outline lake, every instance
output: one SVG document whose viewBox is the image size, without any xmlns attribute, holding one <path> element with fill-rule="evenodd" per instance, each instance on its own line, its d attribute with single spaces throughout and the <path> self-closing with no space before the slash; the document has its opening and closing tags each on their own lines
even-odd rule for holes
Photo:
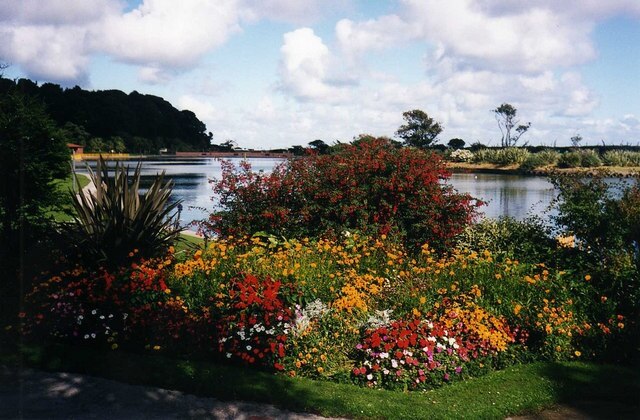
<svg viewBox="0 0 640 420">
<path fill-rule="evenodd" d="M 531 214 L 542 214 L 549 205 L 554 196 L 553 185 L 543 177 L 497 174 L 485 174 L 455 173 L 448 182 L 459 192 L 468 193 L 472 196 L 488 203 L 481 208 L 485 217 L 495 218 L 504 215 L 522 219 Z M 220 161 L 212 158 L 185 158 L 165 157 L 160 159 L 147 159 L 142 161 L 142 186 L 148 186 L 153 176 L 164 171 L 167 177 L 174 181 L 172 200 L 183 200 L 183 209 L 180 216 L 181 225 L 205 218 L 215 205 L 211 198 L 212 190 L 208 179 L 221 177 Z M 257 158 L 248 160 L 254 170 L 270 171 L 281 159 Z M 134 168 L 138 161 L 123 161 L 123 164 Z M 77 168 L 82 173 L 83 163 L 78 163 Z M 241 159 L 234 159 L 238 164 Z M 95 167 L 95 162 L 90 163 Z"/>
</svg>

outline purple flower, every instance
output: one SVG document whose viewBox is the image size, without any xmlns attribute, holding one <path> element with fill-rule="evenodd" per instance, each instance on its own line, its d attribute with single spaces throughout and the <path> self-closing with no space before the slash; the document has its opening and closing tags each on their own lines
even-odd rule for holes
<svg viewBox="0 0 640 420">
<path fill-rule="evenodd" d="M 459 366 L 455 368 L 455 370 L 456 374 L 460 374 L 462 370 L 462 367 Z"/>
<path fill-rule="evenodd" d="M 447 381 L 449 380 L 449 375 L 450 374 L 446 373 L 444 375 L 444 380 Z"/>
</svg>

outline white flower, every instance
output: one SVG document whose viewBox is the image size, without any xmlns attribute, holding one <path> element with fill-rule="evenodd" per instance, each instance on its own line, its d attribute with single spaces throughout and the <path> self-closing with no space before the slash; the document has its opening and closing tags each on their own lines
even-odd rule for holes
<svg viewBox="0 0 640 420">
<path fill-rule="evenodd" d="M 373 375 L 371 374 L 369 374 L 366 376 L 367 380 L 371 381 L 373 379 Z"/>
<path fill-rule="evenodd" d="M 94 333 L 92 333 L 91 336 L 91 338 L 96 338 L 96 334 Z"/>
<path fill-rule="evenodd" d="M 385 368 L 382 370 L 383 374 L 387 375 L 389 374 L 389 370 Z"/>
<path fill-rule="evenodd" d="M 86 333 L 84 336 L 84 339 L 88 339 L 89 337 L 88 333 L 87 335 Z"/>
<path fill-rule="evenodd" d="M 249 351 L 253 348 L 249 345 L 246 346 L 247 351 Z"/>
<path fill-rule="evenodd" d="M 97 309 L 96 311 L 95 309 L 91 311 L 91 314 L 94 315 L 97 313 Z"/>
<path fill-rule="evenodd" d="M 389 357 L 389 353 L 385 352 L 383 352 L 379 354 L 379 357 L 382 359 L 388 358 Z"/>
<path fill-rule="evenodd" d="M 231 358 L 232 354 L 228 352 L 227 354 L 226 352 L 226 357 L 229 358 Z"/>
<path fill-rule="evenodd" d="M 398 367 L 398 363 L 396 359 L 392 359 L 391 362 L 391 364 L 393 368 L 397 368 Z"/>
</svg>

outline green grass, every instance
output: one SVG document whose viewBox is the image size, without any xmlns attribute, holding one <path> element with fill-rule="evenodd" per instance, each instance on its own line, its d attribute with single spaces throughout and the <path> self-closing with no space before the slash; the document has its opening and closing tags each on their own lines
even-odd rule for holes
<svg viewBox="0 0 640 420">
<path fill-rule="evenodd" d="M 357 418 L 392 418 L 396 419 L 441 418 L 504 418 L 510 415 L 535 412 L 555 404 L 577 401 L 620 403 L 626 410 L 639 408 L 637 396 L 640 392 L 640 375 L 637 370 L 621 367 L 578 362 L 554 363 L 550 362 L 519 365 L 478 378 L 453 384 L 433 391 L 404 393 L 360 388 L 352 385 L 283 376 L 238 367 L 222 365 L 204 361 L 177 360 L 154 354 L 135 354 L 117 351 L 113 352 L 63 347 L 31 348 L 21 356 L 28 365 L 51 370 L 69 371 L 96 375 L 129 383 L 151 385 L 224 400 L 249 400 L 274 404 L 287 410 L 315 413 L 327 416 L 341 416 Z M 0 359 L 4 363 L 16 362 L 16 355 Z"/>
<path fill-rule="evenodd" d="M 73 210 L 69 198 L 69 202 L 62 205 L 61 208 L 50 209 L 45 213 L 58 222 L 65 222 L 73 220 L 72 214 Z M 66 196 L 71 190 L 77 187 L 73 185 L 72 177 L 70 175 L 69 177 L 61 180 L 57 180 L 52 183 L 52 188 L 54 188 L 58 194 Z M 91 182 L 88 177 L 82 174 L 78 174 L 79 183 L 81 188 L 83 188 Z"/>
</svg>

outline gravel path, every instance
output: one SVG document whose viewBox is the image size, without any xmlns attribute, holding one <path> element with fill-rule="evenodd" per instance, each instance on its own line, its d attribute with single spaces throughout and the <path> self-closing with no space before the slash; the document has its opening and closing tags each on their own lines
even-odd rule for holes
<svg viewBox="0 0 640 420">
<path fill-rule="evenodd" d="M 151 387 L 125 384 L 109 380 L 85 375 L 65 373 L 52 373 L 29 369 L 20 370 L 0 365 L 0 419 L 172 419 L 197 418 L 265 420 L 270 419 L 323 419 L 315 415 L 293 413 L 281 410 L 271 405 L 242 402 L 222 402 L 214 398 L 198 397 L 180 392 Z"/>
</svg>

